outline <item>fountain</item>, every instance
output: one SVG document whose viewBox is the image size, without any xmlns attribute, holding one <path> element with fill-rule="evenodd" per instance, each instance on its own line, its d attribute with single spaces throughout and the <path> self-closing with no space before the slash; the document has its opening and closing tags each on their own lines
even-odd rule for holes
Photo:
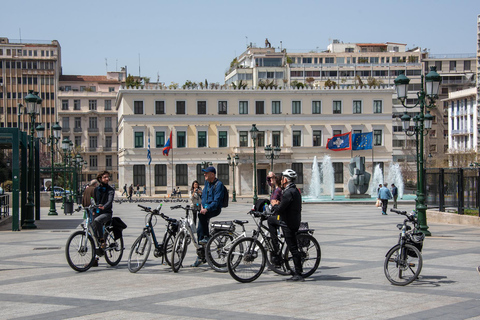
<svg viewBox="0 0 480 320">
<path fill-rule="evenodd" d="M 307 198 L 314 201 L 322 198 L 329 197 L 330 201 L 334 199 L 335 193 L 334 172 L 332 163 L 330 155 L 325 155 L 322 162 L 321 171 L 319 168 L 317 158 L 315 155 L 312 167 L 312 173 L 311 178 L 308 189 Z"/>
<path fill-rule="evenodd" d="M 372 196 L 373 197 L 377 198 L 378 196 L 378 188 L 379 184 L 382 184 L 383 186 L 383 173 L 379 163 L 374 168 L 372 181 L 370 185 L 370 190 L 369 192 Z"/>
<path fill-rule="evenodd" d="M 330 197 L 333 201 L 335 194 L 335 186 L 334 171 L 331 159 L 332 158 L 328 155 L 324 155 L 322 163 L 322 194 L 326 195 L 330 195 Z"/>
<path fill-rule="evenodd" d="M 389 168 L 386 182 L 390 185 L 393 183 L 397 187 L 398 191 L 398 198 L 401 199 L 403 198 L 404 188 L 403 175 L 402 177 L 401 169 L 400 165 L 391 161 L 389 164 Z"/>
<path fill-rule="evenodd" d="M 312 166 L 312 171 L 311 180 L 309 185 L 308 196 L 314 199 L 320 197 L 321 193 L 321 185 L 320 172 L 317 160 L 317 158 L 315 155 L 314 160 Z"/>
</svg>

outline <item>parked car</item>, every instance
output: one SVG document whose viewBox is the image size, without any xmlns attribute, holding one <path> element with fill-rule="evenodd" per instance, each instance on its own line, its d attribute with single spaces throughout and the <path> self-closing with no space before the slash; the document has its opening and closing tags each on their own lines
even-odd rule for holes
<svg viewBox="0 0 480 320">
<path fill-rule="evenodd" d="M 56 186 L 54 186 L 54 193 L 55 197 L 63 197 L 64 194 L 67 193 L 65 194 L 70 194 L 70 190 L 64 190 L 63 188 Z"/>
</svg>

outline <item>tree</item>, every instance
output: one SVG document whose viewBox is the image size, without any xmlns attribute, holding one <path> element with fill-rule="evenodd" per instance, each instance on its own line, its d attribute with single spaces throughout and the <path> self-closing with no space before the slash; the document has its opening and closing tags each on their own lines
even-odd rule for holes
<svg viewBox="0 0 480 320">
<path fill-rule="evenodd" d="M 337 83 L 336 82 L 329 79 L 328 78 L 324 85 L 326 86 L 324 87 L 329 87 L 331 90 L 331 88 L 335 88 L 337 87 Z"/>
<path fill-rule="evenodd" d="M 136 78 L 130 74 L 129 74 L 126 79 L 126 86 L 127 88 L 132 87 L 138 88 L 142 85 L 141 84 L 138 78 Z"/>
<path fill-rule="evenodd" d="M 381 80 L 375 79 L 375 78 L 370 76 L 370 77 L 367 78 L 367 84 L 370 88 L 379 87 L 384 82 Z"/>
</svg>

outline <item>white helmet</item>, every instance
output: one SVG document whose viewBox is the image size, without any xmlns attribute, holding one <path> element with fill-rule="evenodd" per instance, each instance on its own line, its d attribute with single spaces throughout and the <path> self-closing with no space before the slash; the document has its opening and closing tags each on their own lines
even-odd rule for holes
<svg viewBox="0 0 480 320">
<path fill-rule="evenodd" d="M 282 172 L 282 176 L 284 176 L 290 178 L 292 180 L 293 180 L 298 177 L 297 176 L 297 175 L 295 171 L 291 169 L 288 169 Z"/>
</svg>

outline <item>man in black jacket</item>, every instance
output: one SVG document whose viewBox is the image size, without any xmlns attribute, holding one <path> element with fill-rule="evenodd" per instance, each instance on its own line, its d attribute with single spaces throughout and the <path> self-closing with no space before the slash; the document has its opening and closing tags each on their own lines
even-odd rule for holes
<svg viewBox="0 0 480 320">
<path fill-rule="evenodd" d="M 302 274 L 303 270 L 300 252 L 298 250 L 298 244 L 296 234 L 299 228 L 301 220 L 302 200 L 301 195 L 294 182 L 297 176 L 296 172 L 290 169 L 286 169 L 282 174 L 282 187 L 284 188 L 282 198 L 280 203 L 276 208 L 275 212 L 280 216 L 280 222 L 287 246 L 291 253 L 295 269 L 293 276 L 286 281 L 304 281 Z"/>
<path fill-rule="evenodd" d="M 110 221 L 112 219 L 113 211 L 112 209 L 115 191 L 108 183 L 110 179 L 110 173 L 107 171 L 103 171 L 97 175 L 97 179 L 100 184 L 96 189 L 95 187 L 94 196 L 95 202 L 98 206 L 97 210 L 93 214 L 94 221 L 93 225 L 95 234 L 101 245 L 101 249 L 105 249 L 105 243 L 103 231 L 103 225 Z"/>
</svg>

